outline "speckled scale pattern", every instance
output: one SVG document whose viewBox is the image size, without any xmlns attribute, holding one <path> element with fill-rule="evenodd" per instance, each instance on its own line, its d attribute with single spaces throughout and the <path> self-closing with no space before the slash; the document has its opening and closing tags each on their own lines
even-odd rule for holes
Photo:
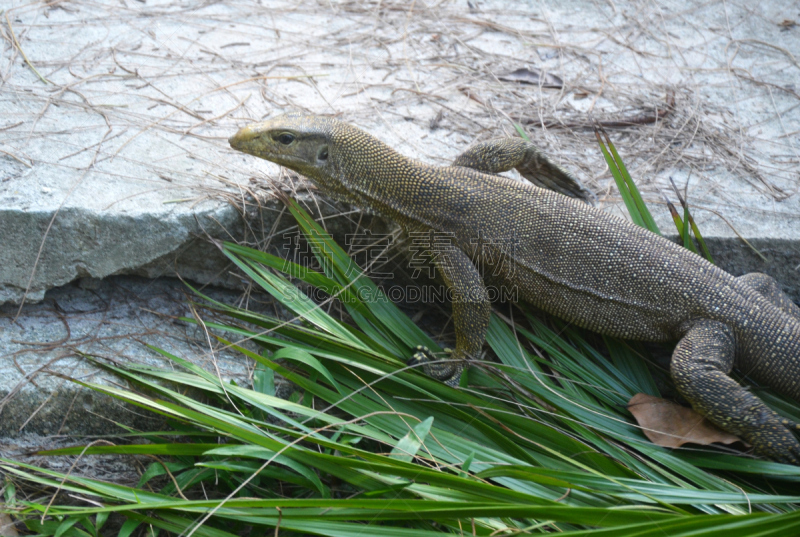
<svg viewBox="0 0 800 537">
<path fill-rule="evenodd" d="M 763 456 L 800 464 L 800 445 L 789 430 L 797 425 L 782 419 L 727 375 L 734 366 L 760 382 L 800 401 L 800 311 L 767 275 L 756 274 L 735 278 L 689 251 L 636 225 L 592 207 L 593 196 L 582 184 L 526 140 L 508 139 L 485 142 L 468 149 L 449 167 L 434 167 L 402 156 L 368 133 L 335 119 L 290 114 L 244 128 L 230 140 L 232 147 L 288 167 L 310 178 L 327 194 L 394 220 L 407 231 L 452 232 L 455 249 L 435 256 L 437 266 L 455 297 L 453 308 L 457 344 L 449 360 L 436 362 L 423 348 L 413 355 L 429 375 L 457 386 L 465 358 L 479 356 L 491 312 L 485 284 L 517 289 L 519 297 L 552 314 L 587 329 L 614 336 L 647 341 L 679 340 L 671 365 L 675 385 L 697 410 L 721 427 L 743 437 Z M 529 182 L 520 182 L 496 174 L 515 167 Z M 280 133 L 290 133 L 295 141 L 285 146 L 276 140 Z M 316 158 L 326 149 L 327 159 Z"/>
</svg>

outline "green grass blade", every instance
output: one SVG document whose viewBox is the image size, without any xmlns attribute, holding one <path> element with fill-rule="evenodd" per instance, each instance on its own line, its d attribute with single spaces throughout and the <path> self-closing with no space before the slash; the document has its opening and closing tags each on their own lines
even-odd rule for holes
<svg viewBox="0 0 800 537">
<path fill-rule="evenodd" d="M 643 199 L 639 191 L 631 177 L 624 163 L 607 134 L 603 132 L 615 165 L 624 181 L 627 188 L 643 223 L 645 228 L 659 235 L 662 235 Z"/>
<path fill-rule="evenodd" d="M 642 227 L 647 228 L 644 218 L 639 209 L 630 191 L 627 183 L 622 173 L 613 157 L 607 148 L 598 130 L 596 130 L 595 134 L 604 157 L 633 223 Z"/>
<path fill-rule="evenodd" d="M 687 216 L 689 220 L 691 228 L 693 232 L 695 237 L 699 244 L 704 256 L 709 262 L 714 263 L 713 259 L 705 241 L 702 235 L 691 214 L 688 210 L 688 204 L 687 206 Z"/>
<path fill-rule="evenodd" d="M 687 222 L 689 222 L 689 213 L 688 204 L 683 203 L 684 214 L 683 219 L 684 225 L 683 242 L 683 246 L 694 253 L 698 253 L 697 248 L 692 240 L 690 231 L 691 227 L 686 225 Z"/>
<path fill-rule="evenodd" d="M 400 460 L 411 462 L 428 436 L 433 422 L 433 417 L 430 417 L 413 427 L 412 431 L 398 441 L 396 446 L 392 449 L 391 456 Z"/>
</svg>

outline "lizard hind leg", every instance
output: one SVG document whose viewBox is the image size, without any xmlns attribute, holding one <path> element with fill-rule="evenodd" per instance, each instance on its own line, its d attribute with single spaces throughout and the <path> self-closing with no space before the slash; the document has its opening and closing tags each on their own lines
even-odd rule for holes
<svg viewBox="0 0 800 537">
<path fill-rule="evenodd" d="M 761 273 L 750 273 L 736 278 L 736 280 L 752 288 L 784 312 L 800 321 L 800 308 L 782 291 L 778 282 L 768 275 Z"/>
<path fill-rule="evenodd" d="M 591 205 L 596 205 L 596 196 L 575 177 L 550 159 L 531 142 L 518 138 L 504 138 L 479 143 L 469 148 L 455 159 L 453 166 L 468 167 L 484 173 L 497 174 L 514 168 L 526 179 L 536 186 L 563 194 L 567 196 L 580 199 Z"/>
<path fill-rule="evenodd" d="M 800 444 L 789 429 L 798 429 L 798 425 L 780 416 L 768 407 L 757 397 L 741 386 L 728 376 L 734 364 L 735 343 L 732 329 L 726 325 L 715 321 L 701 320 L 694 323 L 677 345 L 671 361 L 671 374 L 678 390 L 691 404 L 695 410 L 706 417 L 717 426 L 740 437 L 755 448 L 756 453 L 781 462 L 800 465 Z"/>
</svg>

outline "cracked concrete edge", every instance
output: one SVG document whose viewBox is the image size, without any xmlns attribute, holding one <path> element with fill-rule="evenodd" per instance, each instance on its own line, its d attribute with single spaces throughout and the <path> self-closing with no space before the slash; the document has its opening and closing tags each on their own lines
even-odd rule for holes
<svg viewBox="0 0 800 537">
<path fill-rule="evenodd" d="M 177 275 L 199 284 L 242 288 L 242 279 L 230 274 L 228 261 L 209 240 L 264 241 L 271 231 L 293 228 L 294 221 L 279 201 L 273 198 L 253 203 L 244 211 L 227 203 L 218 203 L 205 210 L 176 213 L 165 218 L 163 214 L 147 213 L 124 215 L 70 208 L 60 211 L 54 221 L 52 212 L 24 212 L 0 209 L 0 227 L 3 231 L 4 264 L 0 274 L 0 303 L 19 304 L 24 299 L 26 303 L 35 303 L 44 299 L 46 291 L 83 278 L 103 279 L 108 276 L 126 274 L 145 276 L 151 278 Z M 333 235 L 340 238 L 356 228 L 347 218 L 337 218 L 342 211 L 341 204 L 323 203 L 310 205 L 319 209 Z M 44 245 L 31 243 L 31 236 L 44 237 Z M 298 197 L 301 202 L 308 202 L 311 195 L 305 194 Z"/>
<path fill-rule="evenodd" d="M 238 216 L 232 208 L 221 206 L 195 213 L 184 212 L 167 218 L 157 214 L 145 213 L 135 215 L 113 214 L 75 208 L 64 208 L 55 219 L 52 212 L 22 212 L 18 210 L 0 210 L 0 227 L 3 231 L 3 239 L 6 259 L 10 261 L 3 271 L 3 280 L 0 284 L 0 303 L 9 302 L 18 304 L 28 288 L 26 301 L 36 302 L 42 299 L 47 290 L 84 277 L 103 278 L 110 275 L 134 272 L 144 264 L 179 251 L 205 229 L 213 236 L 220 236 L 224 229 L 235 227 Z M 43 237 L 38 243 L 33 242 L 32 237 Z"/>
</svg>

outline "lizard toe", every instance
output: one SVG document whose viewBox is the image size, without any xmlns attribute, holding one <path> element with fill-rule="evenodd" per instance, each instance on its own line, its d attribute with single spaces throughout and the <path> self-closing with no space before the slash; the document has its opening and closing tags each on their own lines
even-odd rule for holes
<svg viewBox="0 0 800 537">
<path fill-rule="evenodd" d="M 421 365 L 426 375 L 453 387 L 458 386 L 461 374 L 463 370 L 463 365 L 457 361 L 449 360 L 450 355 L 454 352 L 452 349 L 443 349 L 448 356 L 447 360 L 436 356 L 431 350 L 424 346 L 417 346 L 414 352 L 407 362 L 408 366 L 419 366 Z"/>
<path fill-rule="evenodd" d="M 745 440 L 753 446 L 756 454 L 781 462 L 789 464 L 800 465 L 800 443 L 791 431 L 787 422 L 793 428 L 797 427 L 794 423 L 788 420 L 776 418 L 758 428 L 742 435 Z"/>
<path fill-rule="evenodd" d="M 415 346 L 414 352 L 411 357 L 407 361 L 407 365 L 411 366 L 415 366 L 422 365 L 435 359 L 431 351 L 425 346 Z"/>
</svg>

